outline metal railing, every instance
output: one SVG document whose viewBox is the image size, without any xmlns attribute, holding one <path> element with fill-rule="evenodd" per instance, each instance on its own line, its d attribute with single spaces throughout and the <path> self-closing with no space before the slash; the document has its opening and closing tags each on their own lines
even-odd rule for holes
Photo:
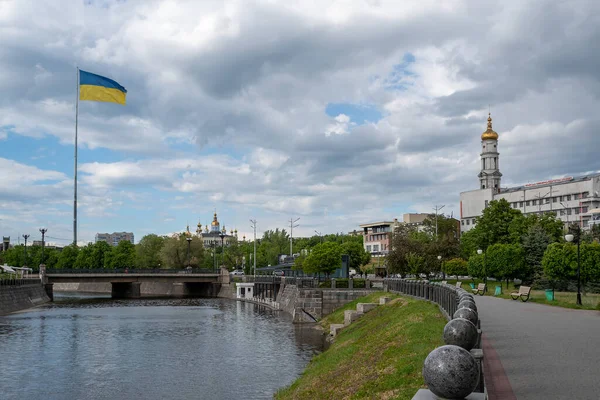
<svg viewBox="0 0 600 400">
<path fill-rule="evenodd" d="M 125 268 L 121 269 L 47 269 L 45 274 L 158 274 L 218 274 L 219 272 L 212 269 L 142 269 Z"/>
<path fill-rule="evenodd" d="M 0 286 L 19 286 L 35 284 L 40 284 L 41 282 L 39 278 L 0 278 Z"/>
<path fill-rule="evenodd" d="M 388 278 L 383 280 L 388 291 L 395 292 L 431 301 L 437 303 L 445 313 L 446 317 L 449 321 L 457 310 L 459 297 L 458 296 L 457 288 L 453 286 L 434 282 L 429 282 L 414 280 L 408 280 L 397 278 Z"/>
</svg>

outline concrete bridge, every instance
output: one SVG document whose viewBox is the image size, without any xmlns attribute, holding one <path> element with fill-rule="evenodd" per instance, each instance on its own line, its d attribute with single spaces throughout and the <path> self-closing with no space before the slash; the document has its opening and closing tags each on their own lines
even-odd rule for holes
<svg viewBox="0 0 600 400">
<path fill-rule="evenodd" d="M 228 270 L 223 270 L 218 273 L 210 270 L 79 270 L 42 270 L 40 272 L 45 289 L 49 297 L 53 300 L 53 284 L 58 283 L 110 283 L 112 287 L 111 294 L 113 298 L 138 298 L 142 295 L 140 288 L 142 283 L 147 282 L 158 283 L 172 283 L 176 289 L 174 295 L 192 295 L 210 297 L 216 297 L 223 282 L 228 282 L 229 274 Z"/>
</svg>

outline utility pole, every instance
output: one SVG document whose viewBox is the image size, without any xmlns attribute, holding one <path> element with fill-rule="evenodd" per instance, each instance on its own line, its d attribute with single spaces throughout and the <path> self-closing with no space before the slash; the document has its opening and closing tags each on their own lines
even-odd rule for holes
<svg viewBox="0 0 600 400">
<path fill-rule="evenodd" d="M 42 228 L 38 230 L 41 232 L 42 236 L 42 251 L 41 264 L 44 264 L 44 257 L 45 239 L 45 234 L 47 231 L 47 229 L 46 228 Z"/>
<path fill-rule="evenodd" d="M 27 241 L 30 236 L 29 234 L 23 234 L 23 237 L 25 242 L 24 246 L 25 254 L 25 266 L 27 266 Z"/>
<path fill-rule="evenodd" d="M 298 222 L 300 218 L 299 217 L 294 220 L 292 217 L 290 220 L 290 257 L 293 256 L 293 246 L 292 248 L 293 240 L 293 228 L 299 226 L 299 224 L 296 224 L 297 220 Z"/>
<path fill-rule="evenodd" d="M 433 209 L 435 210 L 435 221 L 436 225 L 435 229 L 435 235 L 437 241 L 438 235 L 438 212 L 445 207 L 445 205 L 441 205 L 441 206 L 436 205 Z"/>
<path fill-rule="evenodd" d="M 255 278 L 256 276 L 256 223 L 257 223 L 256 219 L 250 219 L 251 225 L 252 229 L 253 227 L 254 237 L 254 246 L 253 265 L 253 274 Z"/>
</svg>

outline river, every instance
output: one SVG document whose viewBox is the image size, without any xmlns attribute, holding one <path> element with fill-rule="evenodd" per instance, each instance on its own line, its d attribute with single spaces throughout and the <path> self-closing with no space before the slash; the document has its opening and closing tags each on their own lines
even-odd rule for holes
<svg viewBox="0 0 600 400">
<path fill-rule="evenodd" d="M 323 335 L 315 329 L 293 325 L 288 315 L 251 304 L 224 299 L 157 299 L 117 300 L 79 294 L 56 294 L 54 302 L 29 311 L 0 317 L 0 399 L 41 399 L 146 399 L 271 399 L 277 389 L 290 384 L 302 371 L 312 357 L 323 349 Z"/>
</svg>

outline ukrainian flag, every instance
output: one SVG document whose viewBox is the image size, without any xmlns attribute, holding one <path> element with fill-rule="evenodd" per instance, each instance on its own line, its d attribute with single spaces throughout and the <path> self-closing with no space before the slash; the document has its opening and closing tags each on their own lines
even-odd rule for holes
<svg viewBox="0 0 600 400">
<path fill-rule="evenodd" d="M 81 70 L 79 70 L 80 75 L 79 84 L 79 95 L 80 100 L 85 100 L 107 102 L 112 102 L 125 105 L 126 101 L 126 96 L 127 90 L 115 81 L 105 77 Z"/>
</svg>

